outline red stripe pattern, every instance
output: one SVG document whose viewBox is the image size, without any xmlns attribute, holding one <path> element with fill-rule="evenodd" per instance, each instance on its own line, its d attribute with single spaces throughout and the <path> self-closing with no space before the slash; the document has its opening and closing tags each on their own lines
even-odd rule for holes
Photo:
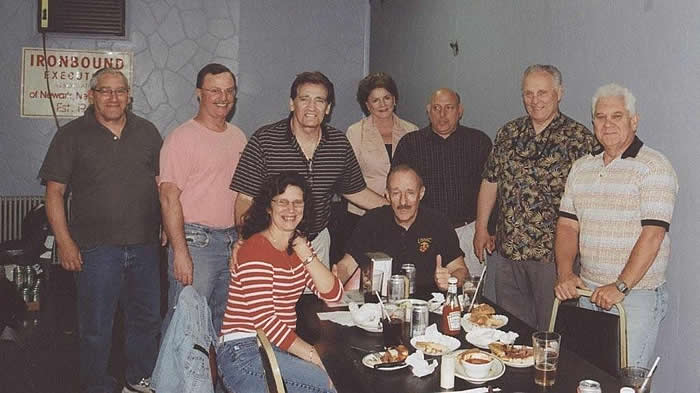
<svg viewBox="0 0 700 393">
<path fill-rule="evenodd" d="M 238 263 L 231 276 L 228 291 L 228 298 L 221 331 L 222 335 L 233 332 L 253 332 L 258 328 L 262 328 L 270 341 L 282 349 L 287 350 L 296 337 L 296 304 L 305 287 L 311 289 L 315 295 L 329 302 L 339 301 L 342 296 L 342 286 L 336 278 L 333 288 L 327 293 L 318 293 L 311 277 L 296 254 L 290 256 L 284 251 L 278 251 L 262 234 L 256 234 L 244 242 L 238 253 Z"/>
</svg>

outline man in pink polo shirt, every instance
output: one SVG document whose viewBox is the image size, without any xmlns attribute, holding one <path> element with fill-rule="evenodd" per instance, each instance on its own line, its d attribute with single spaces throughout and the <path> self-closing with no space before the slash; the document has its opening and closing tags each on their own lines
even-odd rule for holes
<svg viewBox="0 0 700 393">
<path fill-rule="evenodd" d="M 167 328 L 180 292 L 184 286 L 193 285 L 197 292 L 208 299 L 215 330 L 219 332 L 225 307 L 229 277 L 228 263 L 233 243 L 238 239 L 234 226 L 234 205 L 237 193 L 229 189 L 229 183 L 238 163 L 240 155 L 246 144 L 246 137 L 239 128 L 227 122 L 227 118 L 234 105 L 236 94 L 236 80 L 234 74 L 226 67 L 220 64 L 208 64 L 199 71 L 196 84 L 196 92 L 200 105 L 197 115 L 171 132 L 164 142 L 160 157 L 161 173 L 159 187 L 163 223 L 170 245 L 168 252 L 168 310 L 163 327 L 163 333 Z"/>
</svg>

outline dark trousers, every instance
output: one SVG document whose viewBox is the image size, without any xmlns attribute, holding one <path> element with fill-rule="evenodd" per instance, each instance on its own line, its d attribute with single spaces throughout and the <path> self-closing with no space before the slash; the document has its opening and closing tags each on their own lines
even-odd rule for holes
<svg viewBox="0 0 700 393">
<path fill-rule="evenodd" d="M 556 265 L 551 262 L 543 262 L 531 260 L 521 261 L 514 261 L 502 256 L 497 252 L 488 258 L 489 269 L 495 276 L 496 303 L 529 325 L 540 330 L 547 330 L 549 324 L 554 298 L 554 285 L 556 281 Z"/>
</svg>

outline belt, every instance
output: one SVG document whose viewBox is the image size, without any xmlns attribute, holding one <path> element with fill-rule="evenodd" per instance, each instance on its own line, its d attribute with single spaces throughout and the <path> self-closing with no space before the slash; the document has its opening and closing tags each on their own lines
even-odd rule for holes
<svg viewBox="0 0 700 393">
<path fill-rule="evenodd" d="M 256 336 L 256 332 L 241 332 L 235 331 L 237 332 L 228 333 L 223 335 L 218 338 L 218 342 L 219 344 L 234 340 L 236 340 L 246 338 L 254 337 Z"/>
</svg>

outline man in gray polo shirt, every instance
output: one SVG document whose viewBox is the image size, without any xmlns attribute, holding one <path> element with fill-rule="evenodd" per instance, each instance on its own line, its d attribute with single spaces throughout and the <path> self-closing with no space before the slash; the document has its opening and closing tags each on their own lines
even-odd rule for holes
<svg viewBox="0 0 700 393">
<path fill-rule="evenodd" d="M 81 392 L 114 392 L 115 380 L 107 374 L 114 316 L 118 303 L 125 315 L 126 341 L 126 386 L 121 392 L 150 392 L 149 379 L 157 358 L 160 323 L 159 231 L 160 215 L 156 181 L 159 174 L 159 155 L 162 139 L 154 125 L 128 111 L 129 91 L 127 78 L 118 70 L 107 68 L 96 71 L 91 80 L 88 94 L 90 105 L 83 115 L 60 128 L 52 140 L 39 174 L 46 184 L 46 202 L 48 218 L 56 237 L 61 265 L 67 270 L 76 272 L 80 352 L 80 376 Z M 64 204 L 66 191 L 72 192 L 71 222 L 69 227 Z"/>
</svg>

